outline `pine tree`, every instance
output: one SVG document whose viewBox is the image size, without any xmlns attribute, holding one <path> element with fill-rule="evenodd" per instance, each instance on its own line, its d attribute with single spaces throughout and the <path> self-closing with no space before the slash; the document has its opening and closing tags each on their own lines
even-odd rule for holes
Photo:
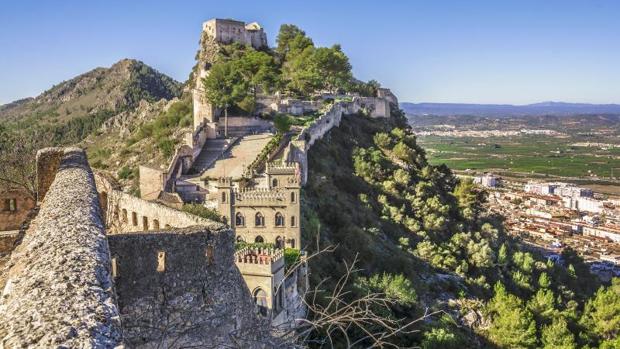
<svg viewBox="0 0 620 349">
<path fill-rule="evenodd" d="M 542 331 L 542 339 L 543 349 L 571 349 L 576 348 L 575 340 L 573 334 L 569 331 L 566 320 L 561 317 L 553 319 L 552 324 L 544 327 Z"/>
</svg>

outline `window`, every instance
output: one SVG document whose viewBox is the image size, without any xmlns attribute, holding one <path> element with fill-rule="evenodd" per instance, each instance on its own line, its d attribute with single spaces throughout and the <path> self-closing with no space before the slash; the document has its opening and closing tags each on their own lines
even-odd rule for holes
<svg viewBox="0 0 620 349">
<path fill-rule="evenodd" d="M 278 236 L 277 238 L 276 236 L 275 244 L 276 248 L 280 249 L 284 248 L 284 239 L 282 237 Z"/>
<path fill-rule="evenodd" d="M 153 226 L 154 230 L 158 230 L 160 229 L 160 225 L 158 220 L 156 219 L 154 219 L 153 222 Z"/>
<path fill-rule="evenodd" d="M 296 224 L 295 216 L 291 216 L 290 220 L 290 224 L 293 228 L 294 226 L 295 228 Z"/>
<path fill-rule="evenodd" d="M 226 192 L 222 192 L 221 195 L 221 202 L 224 203 L 226 202 Z"/>
<path fill-rule="evenodd" d="M 274 178 L 272 181 L 272 187 L 274 187 L 274 188 L 278 186 L 278 180 Z"/>
<path fill-rule="evenodd" d="M 258 235 L 255 239 L 255 243 L 264 243 L 264 238 L 262 236 Z"/>
<path fill-rule="evenodd" d="M 243 215 L 239 212 L 238 212 L 235 217 L 235 225 L 240 227 L 245 226 L 245 220 Z"/>
<path fill-rule="evenodd" d="M 264 221 L 264 216 L 259 212 L 257 212 L 255 216 L 255 226 L 260 227 L 264 226 L 265 222 Z"/>
<path fill-rule="evenodd" d="M 290 201 L 294 203 L 296 201 L 296 197 L 295 192 L 291 192 L 291 197 Z"/>
<path fill-rule="evenodd" d="M 142 222 L 143 228 L 144 231 L 148 231 L 149 230 L 149 226 L 148 219 L 146 216 L 143 216 Z"/>
<path fill-rule="evenodd" d="M 137 226 L 138 225 L 138 221 L 137 214 L 136 212 L 132 212 L 132 222 L 133 226 Z"/>
<path fill-rule="evenodd" d="M 126 209 L 123 209 L 122 212 L 123 218 L 123 222 L 126 223 L 128 222 L 128 213 Z"/>
<path fill-rule="evenodd" d="M 275 226 L 279 227 L 283 227 L 285 224 L 284 220 L 284 216 L 280 213 L 278 211 L 275 216 Z"/>
<path fill-rule="evenodd" d="M 5 199 L 4 209 L 5 211 L 14 212 L 17 210 L 17 206 L 16 199 Z"/>
<path fill-rule="evenodd" d="M 236 239 L 236 240 L 238 243 L 243 242 L 244 242 L 244 240 L 241 236 L 237 236 Z"/>
</svg>

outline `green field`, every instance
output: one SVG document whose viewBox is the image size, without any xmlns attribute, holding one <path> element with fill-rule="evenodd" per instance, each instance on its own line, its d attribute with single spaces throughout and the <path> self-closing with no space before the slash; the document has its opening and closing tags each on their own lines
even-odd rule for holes
<svg viewBox="0 0 620 349">
<path fill-rule="evenodd" d="M 418 142 L 426 149 L 431 163 L 436 164 L 445 164 L 455 170 L 478 170 L 536 174 L 569 177 L 608 179 L 612 176 L 620 179 L 620 149 L 604 149 L 571 146 L 577 141 L 571 137 L 567 138 L 559 138 L 539 135 L 535 136 L 505 137 L 484 138 L 429 136 L 419 137 Z"/>
</svg>

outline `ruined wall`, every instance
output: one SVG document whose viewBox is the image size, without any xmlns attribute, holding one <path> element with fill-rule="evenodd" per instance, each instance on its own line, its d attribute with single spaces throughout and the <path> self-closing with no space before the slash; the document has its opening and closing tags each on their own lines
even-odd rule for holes
<svg viewBox="0 0 620 349">
<path fill-rule="evenodd" d="M 0 307 L 0 343 L 6 348 L 29 347 L 54 347 L 95 348 L 114 347 L 121 344 L 121 333 L 117 308 L 113 296 L 108 245 L 106 239 L 93 176 L 82 150 L 76 148 L 58 149 L 42 149 L 37 155 L 38 178 L 41 207 L 38 215 L 27 231 L 22 242 L 13 252 L 5 270 L 0 277 L 0 285 L 3 289 Z"/>
<path fill-rule="evenodd" d="M 30 211 L 35 205 L 35 201 L 25 189 L 9 189 L 2 191 L 0 188 L 0 232 L 3 231 L 18 230 Z"/>
<path fill-rule="evenodd" d="M 105 214 L 105 221 L 109 233 L 134 232 L 172 228 L 182 228 L 197 225 L 209 227 L 217 226 L 218 224 L 212 221 L 174 209 L 156 202 L 147 201 L 115 189 L 113 184 L 102 175 L 96 173 L 95 178 L 97 187 Z"/>
<path fill-rule="evenodd" d="M 254 307 L 241 275 L 234 263 L 233 232 L 221 225 L 210 228 L 196 227 L 179 230 L 113 235 L 108 237 L 114 264 L 115 275 L 114 279 L 126 342 L 131 346 L 151 348 L 160 347 L 207 347 L 212 348 L 229 347 L 232 341 L 237 343 L 231 347 L 249 348 L 268 347 L 272 344 L 267 323 L 260 321 L 254 311 Z"/>
</svg>

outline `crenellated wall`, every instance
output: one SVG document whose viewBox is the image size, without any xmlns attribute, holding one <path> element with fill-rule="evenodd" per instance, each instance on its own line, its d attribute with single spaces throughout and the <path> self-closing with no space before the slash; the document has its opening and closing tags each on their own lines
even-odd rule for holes
<svg viewBox="0 0 620 349">
<path fill-rule="evenodd" d="M 110 256 L 93 176 L 83 151 L 76 148 L 49 148 L 39 151 L 37 156 L 40 211 L 20 244 L 13 252 L 7 266 L 0 278 L 0 286 L 3 290 L 0 301 L 0 342 L 4 348 L 32 347 L 100 348 L 114 347 L 122 343 L 118 310 L 114 298 L 110 268 Z"/>
</svg>

